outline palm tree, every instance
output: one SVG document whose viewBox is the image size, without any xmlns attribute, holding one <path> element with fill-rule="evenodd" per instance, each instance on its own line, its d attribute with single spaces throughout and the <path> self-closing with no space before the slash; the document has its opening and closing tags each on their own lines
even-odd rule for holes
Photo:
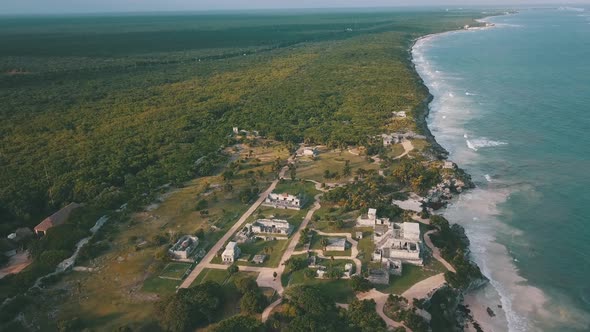
<svg viewBox="0 0 590 332">
<path fill-rule="evenodd" d="M 326 238 L 322 238 L 320 242 L 320 243 L 324 249 L 323 250 L 325 251 L 327 246 L 329 243 L 328 239 Z"/>
</svg>

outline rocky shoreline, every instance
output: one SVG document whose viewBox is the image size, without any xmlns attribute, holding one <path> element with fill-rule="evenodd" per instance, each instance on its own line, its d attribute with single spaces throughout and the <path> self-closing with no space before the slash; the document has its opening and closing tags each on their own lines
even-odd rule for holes
<svg viewBox="0 0 590 332">
<path fill-rule="evenodd" d="M 473 317 L 469 308 L 464 303 L 464 297 L 468 293 L 482 287 L 490 281 L 480 273 L 478 277 L 467 276 L 470 280 L 468 284 L 459 288 L 455 288 L 447 285 L 435 291 L 424 303 L 424 307 L 432 317 L 431 324 L 443 329 L 453 331 L 463 331 L 471 325 L 475 331 L 483 331 L 478 323 Z M 429 36 L 424 36 L 414 40 L 409 50 L 409 59 L 412 69 L 416 74 L 422 87 L 426 91 L 427 95 L 417 110 L 416 122 L 419 130 L 426 138 L 432 148 L 426 156 L 434 160 L 448 161 L 449 152 L 437 142 L 435 137 L 430 130 L 427 120 L 431 110 L 430 105 L 434 98 L 424 81 L 417 71 L 413 57 L 412 50 L 416 42 Z M 435 211 L 445 207 L 455 196 L 475 187 L 470 175 L 462 169 L 453 164 L 456 169 L 457 176 L 450 176 L 430 191 L 424 202 L 425 206 Z M 463 233 L 464 240 L 469 248 L 469 241 L 462 226 L 453 223 L 453 228 L 459 232 Z M 476 263 L 471 260 L 468 248 L 462 258 L 479 269 Z M 488 25 L 482 20 L 477 21 L 481 23 Z"/>
</svg>

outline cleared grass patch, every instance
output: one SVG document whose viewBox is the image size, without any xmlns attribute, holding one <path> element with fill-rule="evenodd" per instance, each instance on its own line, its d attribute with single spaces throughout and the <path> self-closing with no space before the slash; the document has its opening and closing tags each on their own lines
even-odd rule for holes
<svg viewBox="0 0 590 332">
<path fill-rule="evenodd" d="M 165 266 L 160 275 L 160 278 L 179 280 L 181 280 L 186 273 L 190 268 L 191 264 L 187 263 L 177 262 L 170 262 Z"/>
<path fill-rule="evenodd" d="M 257 264 L 250 262 L 245 262 L 237 261 L 238 265 L 254 266 L 269 267 L 278 267 L 281 258 L 286 248 L 287 248 L 288 240 L 273 240 L 269 241 L 259 240 L 254 241 L 256 242 L 246 243 L 240 244 L 239 246 L 242 252 L 242 255 L 250 255 L 250 260 L 254 255 L 261 254 L 267 255 L 267 256 L 263 264 Z"/>
<path fill-rule="evenodd" d="M 302 159 L 297 163 L 297 177 L 304 179 L 314 180 L 318 182 L 341 183 L 346 182 L 353 177 L 357 169 L 362 168 L 366 170 L 373 169 L 379 169 L 379 165 L 374 163 L 369 162 L 362 156 L 355 155 L 347 151 L 330 151 L 328 152 L 320 153 L 315 161 Z M 346 161 L 350 161 L 351 175 L 349 176 L 344 176 L 343 172 Z M 339 176 L 329 179 L 323 178 L 326 170 L 332 173 L 337 172 Z"/>
<path fill-rule="evenodd" d="M 304 270 L 300 270 L 292 273 L 289 283 L 288 282 L 289 287 L 301 284 L 313 285 L 319 288 L 322 292 L 330 297 L 336 302 L 343 303 L 347 303 L 353 300 L 355 296 L 350 284 L 349 280 L 342 279 L 336 280 L 312 278 L 307 280 L 304 276 Z M 343 267 L 345 263 L 350 261 L 341 262 Z"/>
<path fill-rule="evenodd" d="M 380 291 L 387 293 L 401 294 L 415 284 L 434 275 L 444 272 L 445 270 L 441 263 L 433 259 L 428 264 L 423 267 L 416 266 L 408 264 L 403 264 L 403 271 L 401 276 L 391 276 L 389 285 L 376 285 L 376 288 Z"/>
<path fill-rule="evenodd" d="M 168 295 L 174 293 L 177 288 L 180 284 L 180 280 L 167 279 L 153 276 L 145 280 L 143 284 L 142 291 L 146 292 L 159 294 L 160 296 L 164 295 Z"/>
</svg>

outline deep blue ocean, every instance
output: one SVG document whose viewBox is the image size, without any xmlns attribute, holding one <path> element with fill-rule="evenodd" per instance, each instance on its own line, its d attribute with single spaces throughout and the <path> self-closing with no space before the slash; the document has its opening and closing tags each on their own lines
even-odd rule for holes
<svg viewBox="0 0 590 332">
<path fill-rule="evenodd" d="M 450 158 L 471 174 L 479 187 L 462 196 L 443 213 L 450 219 L 464 226 L 471 240 L 472 257 L 490 279 L 490 285 L 469 295 L 466 300 L 479 315 L 487 331 L 590 331 L 590 8 L 563 8 L 559 9 L 528 9 L 512 15 L 498 16 L 484 20 L 496 24 L 490 28 L 454 32 L 428 37 L 417 42 L 413 49 L 414 61 L 418 71 L 433 95 L 429 125 L 438 142 L 450 152 Z M 494 319 L 483 313 L 488 306 L 498 314 Z"/>
</svg>

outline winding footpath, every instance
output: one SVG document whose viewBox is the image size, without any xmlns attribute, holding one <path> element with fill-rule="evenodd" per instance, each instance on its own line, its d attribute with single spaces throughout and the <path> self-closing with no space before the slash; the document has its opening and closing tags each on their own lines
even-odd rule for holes
<svg viewBox="0 0 590 332">
<path fill-rule="evenodd" d="M 414 147 L 411 141 L 406 139 L 404 139 L 401 143 L 404 149 L 404 152 L 398 156 L 392 159 L 395 160 L 400 159 L 407 155 L 413 150 L 414 150 Z"/>
<path fill-rule="evenodd" d="M 385 314 L 384 309 L 387 299 L 389 295 L 378 291 L 375 289 L 371 289 L 370 291 L 362 293 L 357 293 L 357 299 L 362 300 L 369 300 L 371 299 L 375 301 L 376 305 L 376 311 L 378 315 L 382 318 L 388 327 L 396 328 L 400 327 L 404 327 L 408 332 L 412 332 L 413 331 L 403 324 L 399 322 L 395 321 L 390 318 Z"/>
</svg>

